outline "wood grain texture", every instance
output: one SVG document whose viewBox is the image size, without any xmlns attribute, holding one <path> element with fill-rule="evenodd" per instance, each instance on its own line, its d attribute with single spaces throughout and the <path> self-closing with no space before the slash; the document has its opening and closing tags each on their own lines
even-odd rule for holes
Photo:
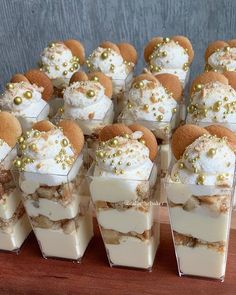
<svg viewBox="0 0 236 295">
<path fill-rule="evenodd" d="M 220 38 L 224 39 L 235 38 L 236 18 L 236 0 L 230 0 L 129 0 L 0 0 L 0 46 L 1 50 L 0 61 L 0 73 L 1 87 L 5 84 L 14 72 L 22 72 L 31 67 L 35 66 L 41 51 L 51 40 L 69 38 L 77 38 L 84 42 L 88 54 L 101 40 L 108 39 L 116 42 L 123 41 L 129 41 L 137 47 L 140 57 L 138 71 L 143 67 L 143 47 L 150 38 L 156 35 L 170 36 L 177 34 L 187 35 L 192 40 L 196 55 L 192 69 L 193 76 L 202 71 L 204 50 L 209 42 Z"/>
<path fill-rule="evenodd" d="M 73 294 L 94 295 L 98 294 L 121 295 L 136 294 L 134 295 L 179 294 L 184 295 L 201 294 L 214 295 L 219 294 L 230 295 L 235 294 L 236 270 L 236 230 L 231 230 L 231 237 L 227 267 L 226 278 L 224 283 L 208 280 L 189 278 L 185 277 L 179 278 L 177 274 L 177 269 L 172 240 L 169 225 L 164 224 L 161 228 L 161 243 L 159 248 L 157 254 L 152 273 L 142 271 L 109 267 L 104 247 L 96 226 L 96 233 L 94 238 L 86 251 L 82 264 L 76 264 L 59 260 L 44 260 L 41 256 L 36 240 L 32 235 L 24 246 L 20 255 L 0 253 L 0 294 L 9 295 L 43 295 L 47 294 L 52 295 L 69 295 Z"/>
</svg>

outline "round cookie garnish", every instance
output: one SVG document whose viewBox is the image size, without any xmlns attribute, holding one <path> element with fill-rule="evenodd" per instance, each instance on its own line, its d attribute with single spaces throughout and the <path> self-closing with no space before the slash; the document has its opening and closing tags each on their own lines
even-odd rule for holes
<svg viewBox="0 0 236 295">
<path fill-rule="evenodd" d="M 74 82 L 87 81 L 88 79 L 88 77 L 86 73 L 81 71 L 77 72 L 75 72 L 72 76 L 69 83 L 70 85 L 74 83 Z"/>
<path fill-rule="evenodd" d="M 79 64 L 83 64 L 85 60 L 85 51 L 84 46 L 77 40 L 73 39 L 69 39 L 65 41 L 64 42 L 64 43 L 71 51 L 74 56 L 79 57 Z"/>
<path fill-rule="evenodd" d="M 134 85 L 139 82 L 146 80 L 150 81 L 151 82 L 157 83 L 159 82 L 156 78 L 156 77 L 151 74 L 147 73 L 143 73 L 145 74 L 141 74 L 135 77 L 132 82 L 132 85 Z"/>
<path fill-rule="evenodd" d="M 124 60 L 128 62 L 132 62 L 132 63 L 136 64 L 137 60 L 137 52 L 134 46 L 129 43 L 120 43 L 117 45 Z"/>
<path fill-rule="evenodd" d="M 219 49 L 224 48 L 228 46 L 228 45 L 229 44 L 224 41 L 219 40 L 214 42 L 213 42 L 209 44 L 205 52 L 205 61 L 208 62 L 208 58 L 215 52 L 216 52 L 218 48 Z"/>
<path fill-rule="evenodd" d="M 236 39 L 230 39 L 232 40 L 228 40 L 227 42 L 230 47 L 236 47 Z"/>
<path fill-rule="evenodd" d="M 156 76 L 157 80 L 166 88 L 168 92 L 172 93 L 173 98 L 177 101 L 180 101 L 182 97 L 183 88 L 179 79 L 176 75 L 166 73 L 164 74 L 160 74 Z"/>
<path fill-rule="evenodd" d="M 233 88 L 234 88 L 235 91 L 236 89 L 236 72 L 232 71 L 227 71 L 222 74 L 228 79 L 228 84 Z"/>
<path fill-rule="evenodd" d="M 219 125 L 211 125 L 204 128 L 212 135 L 215 135 L 220 138 L 222 138 L 226 137 L 230 146 L 235 153 L 236 151 L 236 135 L 229 129 L 223 126 Z"/>
<path fill-rule="evenodd" d="M 28 79 L 22 74 L 16 73 L 18 74 L 13 75 L 10 81 L 11 83 L 15 83 L 26 82 L 30 83 Z"/>
<path fill-rule="evenodd" d="M 70 142 L 77 154 L 78 154 L 82 151 L 84 144 L 84 136 L 82 131 L 78 124 L 71 120 L 63 120 L 57 125 L 63 129 L 63 134 L 68 138 Z"/>
<path fill-rule="evenodd" d="M 31 69 L 25 73 L 26 78 L 30 81 L 31 84 L 35 84 L 39 87 L 43 87 L 44 89 L 42 95 L 43 99 L 47 101 L 48 100 L 50 100 L 53 94 L 53 86 L 51 81 L 45 73 L 37 69 Z"/>
<path fill-rule="evenodd" d="M 128 126 L 133 132 L 137 131 L 141 131 L 143 134 L 144 135 L 140 138 L 143 140 L 144 140 L 144 144 L 148 147 L 149 151 L 149 156 L 152 161 L 156 158 L 158 150 L 158 146 L 157 141 L 154 135 L 150 130 L 143 126 L 138 124 L 133 124 Z"/>
<path fill-rule="evenodd" d="M 163 42 L 163 38 L 161 37 L 156 37 L 152 38 L 146 46 L 144 50 L 144 58 L 147 63 L 149 62 L 149 58 L 151 54 L 152 54 L 154 50 L 157 45 L 162 43 Z"/>
<path fill-rule="evenodd" d="M 172 143 L 171 141 L 172 151 L 176 159 L 178 160 L 181 158 L 184 153 L 185 149 L 196 140 L 196 139 L 205 134 L 209 134 L 209 133 L 205 128 L 195 125 L 190 124 L 186 124 L 177 128 L 172 137 Z"/>
<path fill-rule="evenodd" d="M 129 134 L 133 134 L 132 133 L 131 129 L 124 124 L 120 123 L 118 123 L 114 124 L 105 126 L 100 132 L 99 135 L 99 140 L 102 141 L 107 141 L 117 136 L 122 136 L 126 134 L 131 135 Z"/>
<path fill-rule="evenodd" d="M 119 54 L 121 54 L 118 46 L 115 44 L 109 41 L 105 41 L 103 42 L 99 45 L 99 46 L 103 48 L 107 48 L 107 49 L 109 48 L 115 51 Z"/>
<path fill-rule="evenodd" d="M 203 85 L 208 83 L 217 81 L 223 84 L 228 85 L 228 80 L 223 74 L 216 72 L 204 72 L 193 80 L 190 91 L 191 96 L 196 90 L 196 87 L 200 89 L 197 90 L 201 90 L 201 87 L 198 85 Z"/>
<path fill-rule="evenodd" d="M 113 90 L 112 83 L 111 79 L 101 72 L 92 72 L 88 74 L 88 78 L 95 81 L 98 80 L 98 81 L 105 89 L 105 95 L 110 98 L 112 97 Z"/>
<path fill-rule="evenodd" d="M 0 113 L 0 138 L 4 140 L 9 146 L 14 147 L 17 141 L 17 138 L 21 136 L 22 132 L 22 129 L 20 124 L 16 117 L 9 113 L 4 111 L 3 111 L 1 112 Z"/>
<path fill-rule="evenodd" d="M 34 125 L 33 123 L 32 129 L 37 130 L 41 132 L 43 132 L 41 131 L 47 132 L 55 128 L 54 124 L 47 120 L 43 120 L 38 122 L 37 121 Z"/>
<path fill-rule="evenodd" d="M 177 43 L 186 50 L 189 57 L 189 63 L 192 63 L 194 56 L 194 51 L 192 45 L 190 41 L 187 37 L 183 36 L 173 36 L 172 38 L 175 42 L 179 42 Z"/>
</svg>

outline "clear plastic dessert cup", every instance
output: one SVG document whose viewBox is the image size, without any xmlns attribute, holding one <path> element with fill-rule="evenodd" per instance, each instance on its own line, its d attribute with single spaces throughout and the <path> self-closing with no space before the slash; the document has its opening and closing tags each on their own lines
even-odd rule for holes
<svg viewBox="0 0 236 295">
<path fill-rule="evenodd" d="M 223 281 L 225 276 L 231 218 L 232 204 L 234 191 L 234 187 L 226 187 L 203 185 L 185 184 L 174 182 L 167 175 L 165 184 L 170 221 L 178 268 L 179 276 L 190 276 L 203 277 Z"/>
<path fill-rule="evenodd" d="M 10 170 L 12 161 L 16 156 L 17 152 L 17 148 L 13 148 L 1 162 L 0 165 L 0 250 L 9 251 L 13 251 L 18 253 L 23 243 L 26 239 L 31 231 L 32 230 L 27 216 L 24 209 L 20 196 L 20 192 L 16 187 L 13 177 Z"/>
<path fill-rule="evenodd" d="M 15 177 L 18 181 L 21 192 L 22 200 L 37 239 L 44 258 L 60 258 L 80 262 L 89 243 L 93 235 L 93 228 L 92 215 L 89 207 L 90 199 L 84 169 L 81 163 L 83 159 L 79 155 L 67 175 L 49 174 L 44 174 L 28 172 L 23 171 L 19 172 L 15 171 Z M 78 166 L 81 167 L 78 174 Z"/>
<path fill-rule="evenodd" d="M 157 175 L 157 169 L 155 163 L 148 180 L 128 179 L 117 177 L 108 177 L 94 176 L 94 170 L 95 164 L 93 164 L 88 171 L 88 179 L 92 198 L 101 234 L 106 250 L 109 263 L 111 267 L 115 266 L 151 270 L 159 243 L 160 237 L 159 207 L 154 194 Z"/>
<path fill-rule="evenodd" d="M 23 131 L 24 132 L 32 128 L 32 125 L 37 122 L 43 120 L 47 119 L 49 114 L 49 104 L 46 104 L 43 108 L 38 114 L 37 116 L 31 116 L 33 117 L 26 116 L 28 117 L 22 116 L 16 116 L 20 123 Z"/>
</svg>

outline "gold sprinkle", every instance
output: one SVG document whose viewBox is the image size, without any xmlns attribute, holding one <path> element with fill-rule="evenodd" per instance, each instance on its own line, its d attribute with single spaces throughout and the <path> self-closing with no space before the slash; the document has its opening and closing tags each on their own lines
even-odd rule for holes
<svg viewBox="0 0 236 295">
<path fill-rule="evenodd" d="M 8 90 L 13 89 L 14 89 L 14 85 L 12 83 L 8 83 L 7 82 L 6 87 Z"/>
<path fill-rule="evenodd" d="M 19 105 L 22 103 L 22 98 L 18 96 L 19 97 L 15 97 L 14 100 L 14 104 Z"/>
<path fill-rule="evenodd" d="M 215 148 L 211 148 L 210 150 L 209 148 L 209 152 L 208 150 L 207 154 L 209 157 L 213 157 L 216 153 L 216 149 Z"/>
<path fill-rule="evenodd" d="M 25 98 L 30 99 L 32 98 L 32 92 L 31 91 L 27 91 L 23 94 Z"/>
<path fill-rule="evenodd" d="M 101 58 L 104 60 L 108 58 L 108 53 L 109 52 L 105 51 L 101 54 Z"/>
<path fill-rule="evenodd" d="M 64 147 L 68 146 L 68 140 L 64 138 L 63 140 L 62 138 L 61 145 Z"/>
<path fill-rule="evenodd" d="M 95 94 L 94 90 L 88 90 L 86 94 L 87 97 L 90 98 L 94 97 L 95 95 Z"/>
<path fill-rule="evenodd" d="M 199 185 L 203 185 L 204 184 L 205 176 L 203 175 L 199 175 L 197 178 L 197 184 Z"/>
</svg>

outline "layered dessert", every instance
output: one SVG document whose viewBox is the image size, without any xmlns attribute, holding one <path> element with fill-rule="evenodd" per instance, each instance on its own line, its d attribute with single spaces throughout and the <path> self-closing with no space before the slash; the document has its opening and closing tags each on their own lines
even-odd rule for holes
<svg viewBox="0 0 236 295">
<path fill-rule="evenodd" d="M 43 51 L 41 54 L 40 63 L 39 61 L 40 68 L 49 78 L 51 80 L 54 87 L 54 96 L 50 103 L 50 116 L 54 116 L 63 103 L 62 97 L 64 88 L 68 86 L 71 78 L 74 73 L 78 71 L 83 64 L 85 59 L 85 52 L 83 44 L 77 40 L 71 39 L 67 39 L 69 40 L 51 42 Z"/>
<path fill-rule="evenodd" d="M 180 276 L 185 275 L 199 276 L 222 280 L 224 279 L 226 266 L 229 234 L 231 218 L 235 164 L 235 152 L 236 136 L 228 129 L 218 125 L 211 125 L 205 128 L 194 125 L 188 124 L 178 128 L 173 135 L 172 142 L 172 151 L 175 158 L 170 173 L 166 181 L 166 191 L 171 225 L 178 267 Z"/>
<path fill-rule="evenodd" d="M 10 171 L 13 159 L 16 157 L 17 153 L 15 146 L 18 138 L 21 134 L 22 130 L 19 122 L 14 116 L 6 112 L 0 112 L 0 250 L 10 251 L 14 251 L 18 252 L 23 243 L 31 231 L 31 227 L 24 209 L 20 199 L 20 194 L 15 185 L 13 177 Z"/>
<path fill-rule="evenodd" d="M 170 38 L 156 37 L 152 38 L 146 46 L 144 50 L 144 58 L 147 64 L 147 70 L 156 75 L 164 73 L 174 74 L 178 77 L 184 87 L 188 82 L 190 73 L 189 68 L 193 60 L 194 52 L 191 43 L 187 37 L 181 36 L 174 36 Z"/>
<path fill-rule="evenodd" d="M 233 40 L 223 41 L 221 40 L 215 41 L 209 44 L 206 50 L 205 55 L 205 70 L 208 71 L 222 72 L 227 71 L 235 71 L 236 69 L 236 39 L 231 39 Z"/>
<path fill-rule="evenodd" d="M 236 73 L 234 72 L 214 73 L 216 72 L 205 72 L 194 79 L 191 87 L 190 96 L 190 103 L 188 107 L 187 122 L 190 123 L 205 126 L 215 123 L 221 124 L 235 132 L 236 132 Z"/>
<path fill-rule="evenodd" d="M 115 44 L 109 41 L 105 41 L 100 44 L 88 57 L 86 61 L 87 67 L 90 72 L 96 71 L 100 71 L 112 79 L 113 87 L 113 97 L 116 102 L 116 110 L 118 114 L 123 104 L 124 92 L 132 80 L 134 68 L 137 62 L 137 53 L 135 48 L 131 44 L 127 43 L 123 43 Z"/>
<path fill-rule="evenodd" d="M 157 154 L 157 144 L 154 136 L 151 131 L 140 125 L 135 124 L 128 127 L 123 124 L 114 124 L 109 126 L 104 127 L 100 133 L 100 137 L 101 143 L 96 152 L 96 160 L 94 164 L 90 169 L 89 175 L 91 196 L 95 207 L 98 222 L 109 260 L 110 266 L 118 266 L 151 269 L 154 261 L 157 248 L 159 244 L 159 229 L 158 206 L 154 196 L 155 185 L 157 176 L 157 167 L 154 161 Z"/>
<path fill-rule="evenodd" d="M 44 257 L 53 257 L 62 258 L 80 261 L 93 235 L 92 217 L 89 208 L 89 195 L 84 177 L 85 171 L 84 172 L 82 151 L 84 140 L 83 133 L 75 122 L 68 120 L 62 120 L 57 127 L 48 121 L 43 121 L 36 123 L 30 131 L 23 137 L 24 151 L 23 155 L 15 161 L 17 167 L 19 172 L 19 185 L 22 192 L 23 203 L 30 220 Z"/>
<path fill-rule="evenodd" d="M 162 203 L 166 202 L 166 198 L 164 192 L 163 181 L 162 181 L 167 173 L 171 158 L 171 153 L 169 143 L 173 130 L 180 124 L 180 105 L 182 97 L 182 88 L 181 83 L 177 76 L 170 74 L 159 74 L 157 77 L 147 73 L 135 77 L 126 95 L 127 102 L 118 119 L 125 124 L 131 124 L 135 122 L 138 122 L 146 127 L 153 132 L 160 146 L 160 152 L 161 176 L 160 187 L 157 191 L 159 200 Z"/>
<path fill-rule="evenodd" d="M 31 70 L 24 74 L 17 74 L 12 77 L 11 82 L 7 84 L 4 92 L 0 98 L 0 109 L 12 113 L 20 121 L 23 131 L 30 129 L 35 122 L 40 121 L 47 118 L 49 113 L 49 104 L 46 102 L 52 97 L 52 86 L 51 82 L 46 75 L 38 70 Z"/>
<path fill-rule="evenodd" d="M 70 84 L 65 90 L 63 97 L 64 101 L 64 105 L 62 109 L 60 109 L 58 114 L 59 118 L 70 119 L 76 121 L 81 128 L 85 136 L 86 142 L 89 148 L 92 148 L 97 145 L 99 131 L 106 125 L 113 123 L 114 113 L 113 101 L 111 100 L 112 92 L 112 84 L 111 79 L 106 76 L 101 72 L 94 72 L 87 75 L 85 72 L 77 72 L 72 76 Z"/>
</svg>

